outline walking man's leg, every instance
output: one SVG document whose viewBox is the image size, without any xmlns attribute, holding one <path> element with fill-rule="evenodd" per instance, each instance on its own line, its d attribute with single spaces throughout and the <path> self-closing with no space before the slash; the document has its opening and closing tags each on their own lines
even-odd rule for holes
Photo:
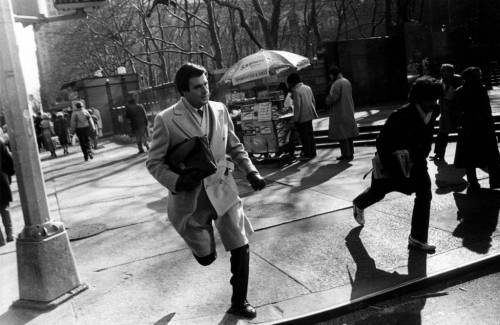
<svg viewBox="0 0 500 325">
<path fill-rule="evenodd" d="M 439 132 L 436 139 L 434 151 L 434 157 L 431 157 L 435 160 L 439 160 L 444 159 L 444 157 L 448 141 L 448 133 L 443 132 Z"/>
<path fill-rule="evenodd" d="M 415 198 L 411 224 L 411 231 L 409 239 L 409 246 L 412 247 L 421 249 L 425 251 L 435 251 L 435 246 L 427 244 L 428 238 L 428 233 L 430 214 L 430 206 L 432 198 L 431 183 L 430 178 L 427 171 L 423 171 L 415 177 L 416 185 Z"/>
<path fill-rule="evenodd" d="M 144 134 L 143 130 L 141 130 L 135 132 L 136 143 L 138 148 L 138 153 L 144 153 L 143 143 L 144 141 Z"/>
<path fill-rule="evenodd" d="M 376 180 L 372 178 L 372 182 L 371 186 L 364 191 L 353 200 L 353 211 L 355 220 L 361 225 L 364 225 L 365 221 L 364 216 L 364 209 L 383 199 L 386 194 L 390 192 L 389 180 Z"/>
</svg>

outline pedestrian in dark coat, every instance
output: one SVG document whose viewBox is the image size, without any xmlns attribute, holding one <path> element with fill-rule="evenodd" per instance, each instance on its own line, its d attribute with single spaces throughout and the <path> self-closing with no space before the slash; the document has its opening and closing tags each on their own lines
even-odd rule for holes
<svg viewBox="0 0 500 325">
<path fill-rule="evenodd" d="M 487 167 L 490 173 L 490 187 L 498 187 L 500 184 L 495 184 L 498 178 L 500 159 L 497 140 L 495 133 L 493 117 L 488 94 L 486 89 L 481 82 L 481 70 L 476 67 L 469 67 L 463 71 L 462 76 L 464 80 L 463 86 L 456 90 L 455 105 L 463 114 L 460 119 L 460 124 L 454 165 L 458 168 L 466 168 L 467 181 L 471 190 L 480 188 L 477 178 L 476 172 L 476 168 L 483 168 Z"/>
<path fill-rule="evenodd" d="M 448 141 L 448 135 L 452 132 L 456 132 L 458 123 L 459 113 L 457 109 L 453 105 L 453 101 L 456 89 L 462 85 L 462 78 L 454 73 L 454 66 L 450 64 L 443 64 L 440 69 L 441 77 L 442 94 L 439 99 L 440 111 L 439 128 L 439 132 L 435 142 L 434 155 L 431 159 L 438 161 L 444 159 L 445 154 Z"/>
<path fill-rule="evenodd" d="M 148 132 L 148 124 L 146 112 L 143 105 L 137 104 L 135 98 L 130 98 L 125 108 L 126 110 L 126 118 L 130 120 L 132 135 L 135 137 L 138 149 L 138 153 L 144 153 L 143 144 L 149 151 L 149 146 L 147 142 Z"/>
<path fill-rule="evenodd" d="M 439 113 L 436 101 L 440 94 L 440 86 L 434 79 L 426 77 L 417 80 L 410 92 L 409 99 L 409 104 L 404 106 L 390 115 L 376 141 L 377 153 L 384 171 L 385 177 L 376 178 L 373 174 L 371 186 L 353 200 L 354 217 L 359 224 L 364 225 L 364 209 L 383 199 L 388 192 L 397 191 L 408 195 L 412 193 L 416 194 L 411 224 L 411 232 L 409 238 L 409 246 L 427 251 L 435 251 L 435 246 L 427 244 L 430 212 L 430 205 L 432 197 L 430 178 L 427 169 L 427 157 L 431 149 L 433 125 Z M 399 157 L 406 157 L 411 162 L 405 165 L 409 171 L 409 175 L 404 173 Z"/>
<path fill-rule="evenodd" d="M 11 178 L 14 174 L 14 166 L 11 154 L 0 138 L 0 212 L 3 224 L 5 229 L 7 242 L 13 241 L 13 230 L 12 223 L 9 210 L 9 204 L 12 200 L 12 193 L 10 188 Z M 0 229 L 0 246 L 6 245 L 2 233 Z"/>
<path fill-rule="evenodd" d="M 62 146 L 65 155 L 69 153 L 68 150 L 68 145 L 70 140 L 69 131 L 69 124 L 67 120 L 62 112 L 58 112 L 56 115 L 56 118 L 54 122 L 54 130 L 56 135 L 58 136 L 61 147 Z"/>
</svg>

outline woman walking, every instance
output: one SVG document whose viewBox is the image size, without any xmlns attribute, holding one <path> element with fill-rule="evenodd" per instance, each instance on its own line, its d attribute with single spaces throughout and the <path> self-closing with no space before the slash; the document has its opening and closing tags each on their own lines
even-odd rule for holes
<svg viewBox="0 0 500 325">
<path fill-rule="evenodd" d="M 83 107 L 81 103 L 77 102 L 74 110 L 71 117 L 71 134 L 76 133 L 78 138 L 83 155 L 85 161 L 88 161 L 88 158 L 93 159 L 93 154 L 91 150 L 90 145 L 89 137 L 91 133 L 95 128 L 92 118 L 88 111 Z"/>
<path fill-rule="evenodd" d="M 462 75 L 464 82 L 463 86 L 457 89 L 454 103 L 462 114 L 461 118 L 454 165 L 458 168 L 465 168 L 470 190 L 476 190 L 480 188 L 476 173 L 476 168 L 482 168 L 487 167 L 490 175 L 490 188 L 500 187 L 499 171 L 500 157 L 497 140 L 494 129 L 494 123 L 488 94 L 486 89 L 481 82 L 481 70 L 477 67 L 469 67 L 463 71 Z"/>
<path fill-rule="evenodd" d="M 46 150 L 51 152 L 51 157 L 55 158 L 57 157 L 56 152 L 55 146 L 52 140 L 52 136 L 55 135 L 54 129 L 50 114 L 46 113 L 45 112 L 42 116 L 42 120 L 40 123 L 41 134 L 44 146 Z"/>
</svg>

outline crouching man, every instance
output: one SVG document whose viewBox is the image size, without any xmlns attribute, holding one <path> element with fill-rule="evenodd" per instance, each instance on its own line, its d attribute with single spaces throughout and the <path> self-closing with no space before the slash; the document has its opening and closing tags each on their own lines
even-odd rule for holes
<svg viewBox="0 0 500 325">
<path fill-rule="evenodd" d="M 428 244 L 428 232 L 432 194 L 431 189 L 431 181 L 427 169 L 427 157 L 431 149 L 434 123 L 439 113 L 437 101 L 441 91 L 440 85 L 430 78 L 421 78 L 416 81 L 409 94 L 409 103 L 390 115 L 376 141 L 377 153 L 381 164 L 374 164 L 374 171 L 371 186 L 353 200 L 354 217 L 360 225 L 364 225 L 364 209 L 383 199 L 388 192 L 398 191 L 408 195 L 415 193 L 415 199 L 411 222 L 411 230 L 409 238 L 409 248 L 415 248 L 429 252 L 435 251 L 435 246 Z M 382 166 L 378 171 L 377 165 Z"/>
<path fill-rule="evenodd" d="M 223 103 L 209 101 L 209 90 L 206 70 L 201 66 L 189 63 L 182 66 L 177 72 L 175 79 L 176 86 L 182 97 L 176 104 L 160 112 L 155 119 L 151 145 L 146 165 L 149 171 L 155 179 L 169 190 L 167 213 L 169 220 L 191 249 L 196 260 L 203 266 L 211 264 L 216 258 L 213 223 L 217 229 L 226 250 L 231 251 L 231 283 L 233 291 L 229 313 L 248 318 L 256 318 L 256 311 L 247 301 L 247 292 L 249 272 L 249 245 L 248 236 L 253 233 L 252 227 L 244 212 L 235 181 L 232 176 L 233 162 L 246 173 L 247 178 L 254 190 L 262 190 L 266 183 L 252 163 L 247 153 L 234 132 L 234 127 L 227 109 Z M 208 137 L 209 147 L 217 166 L 215 173 L 202 179 L 196 171 L 180 174 L 176 173 L 165 162 L 174 147 L 192 137 Z"/>
</svg>

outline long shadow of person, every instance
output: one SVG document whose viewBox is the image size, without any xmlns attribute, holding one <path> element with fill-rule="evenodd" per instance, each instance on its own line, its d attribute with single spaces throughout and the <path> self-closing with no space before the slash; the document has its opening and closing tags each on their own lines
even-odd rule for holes
<svg viewBox="0 0 500 325">
<path fill-rule="evenodd" d="M 352 288 L 351 299 L 352 300 L 389 288 L 397 286 L 414 279 L 423 278 L 426 276 L 426 269 L 427 253 L 416 250 L 409 250 L 408 261 L 408 274 L 400 274 L 397 272 L 390 272 L 383 270 L 377 268 L 374 259 L 370 257 L 359 237 L 362 227 L 360 226 L 351 230 L 346 239 L 346 245 L 356 264 L 356 272 L 353 279 L 349 273 Z M 424 298 L 413 299 L 411 302 L 411 308 L 390 308 L 377 313 L 355 323 L 356 324 L 396 324 L 421 325 L 421 317 L 420 312 L 425 305 L 426 299 Z"/>
<path fill-rule="evenodd" d="M 452 192 L 459 192 L 464 190 L 467 186 L 467 182 L 464 180 L 465 170 L 460 168 L 456 168 L 452 165 L 448 164 L 444 159 L 440 161 L 433 161 L 437 168 L 437 173 L 435 176 L 435 183 L 437 187 L 436 194 L 446 194 Z"/>
<path fill-rule="evenodd" d="M 299 186 L 296 186 L 291 189 L 290 193 L 296 193 L 315 186 L 323 183 L 327 181 L 341 173 L 353 165 L 348 162 L 342 160 L 341 162 L 334 164 L 323 165 L 316 169 L 313 173 L 306 177 L 303 177 Z"/>
<path fill-rule="evenodd" d="M 492 236 L 497 227 L 500 208 L 500 192 L 487 189 L 480 189 L 469 194 L 454 193 L 454 198 L 458 209 L 457 216 L 459 223 L 452 234 L 456 237 L 462 238 L 463 242 L 463 246 L 477 253 L 484 254 L 488 252 L 491 246 Z"/>
</svg>

